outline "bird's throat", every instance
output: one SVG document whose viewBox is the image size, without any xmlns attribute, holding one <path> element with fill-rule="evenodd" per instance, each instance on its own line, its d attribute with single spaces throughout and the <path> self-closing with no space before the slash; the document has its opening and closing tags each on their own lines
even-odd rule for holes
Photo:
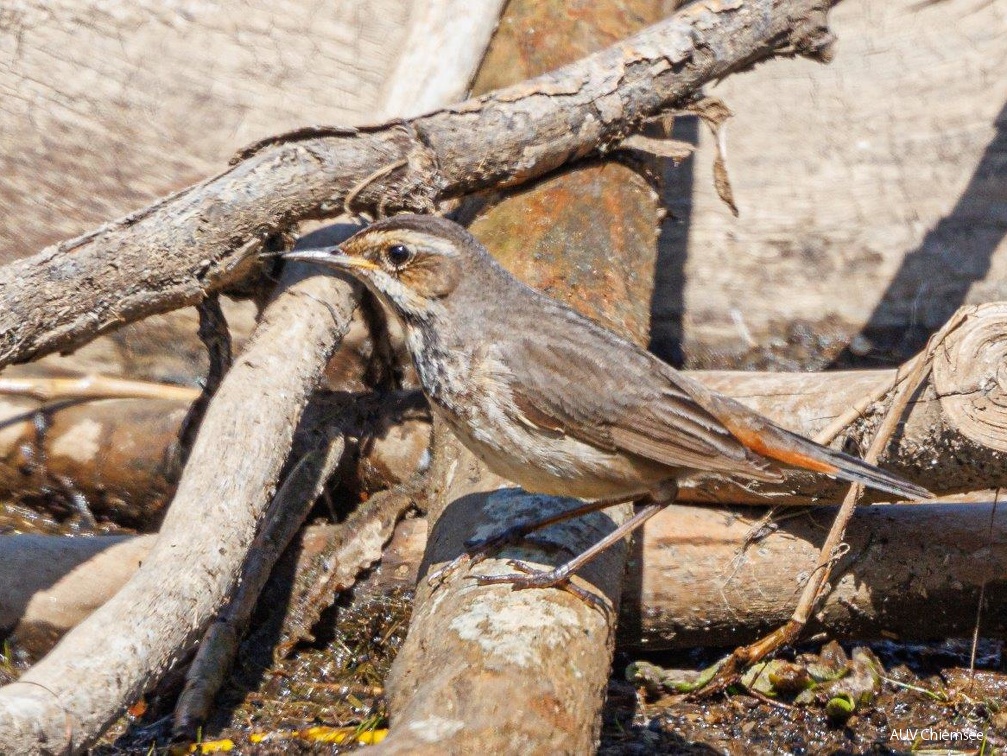
<svg viewBox="0 0 1007 756">
<path fill-rule="evenodd" d="M 446 400 L 450 384 L 451 367 L 455 361 L 449 350 L 445 348 L 441 337 L 433 326 L 425 321 L 406 321 L 406 341 L 424 392 L 433 401 L 440 404 Z"/>
</svg>

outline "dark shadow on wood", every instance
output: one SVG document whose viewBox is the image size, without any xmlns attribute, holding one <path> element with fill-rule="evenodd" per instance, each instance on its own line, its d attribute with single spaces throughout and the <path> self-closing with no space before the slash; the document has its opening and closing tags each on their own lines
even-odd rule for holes
<svg viewBox="0 0 1007 756">
<path fill-rule="evenodd" d="M 682 319 L 684 311 L 685 267 L 691 223 L 695 157 L 691 156 L 677 166 L 670 159 L 662 161 L 662 203 L 668 212 L 661 225 L 658 247 L 654 289 L 651 304 L 651 330 L 650 351 L 676 367 L 682 367 L 685 360 L 682 343 L 683 329 Z M 693 116 L 675 118 L 672 139 L 698 145 L 699 119 Z"/>
<path fill-rule="evenodd" d="M 866 367 L 901 363 L 920 350 L 929 338 L 965 301 L 971 286 L 988 275 L 993 254 L 1007 233 L 1007 104 L 995 119 L 996 133 L 986 149 L 972 177 L 952 211 L 928 232 L 918 247 L 908 253 L 861 333 L 870 345 L 869 352 L 859 347 L 855 355 L 848 347 L 831 363 L 833 368 Z"/>
</svg>

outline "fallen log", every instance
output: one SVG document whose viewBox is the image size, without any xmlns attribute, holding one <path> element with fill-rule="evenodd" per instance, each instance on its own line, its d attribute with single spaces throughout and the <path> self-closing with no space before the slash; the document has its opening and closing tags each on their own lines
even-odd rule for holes
<svg viewBox="0 0 1007 756">
<path fill-rule="evenodd" d="M 596 743 L 614 644 L 615 621 L 627 548 L 622 542 L 583 571 L 585 582 L 576 585 L 591 596 L 594 606 L 564 591 L 513 591 L 507 586 L 477 586 L 472 576 L 512 570 L 504 560 L 494 557 L 472 570 L 449 571 L 433 586 L 421 579 L 407 638 L 386 678 L 392 733 L 379 747 L 380 753 L 463 753 L 468 752 L 585 753 Z M 476 216 L 470 227 L 503 265 L 520 279 L 585 312 L 639 343 L 647 341 L 660 211 L 656 194 L 640 175 L 623 166 L 606 164 L 577 168 L 503 199 Z M 436 494 L 429 511 L 434 531 L 421 573 L 425 575 L 442 568 L 462 551 L 464 539 L 498 526 L 510 513 L 569 506 L 569 500 L 528 496 L 491 472 L 442 427 L 435 429 L 431 488 Z M 521 557 L 535 564 L 553 563 L 588 547 L 631 516 L 632 506 L 623 505 L 552 531 L 561 549 L 521 549 Z M 631 32 L 635 22 L 614 6 L 598 9 L 588 25 L 560 13 L 552 28 L 569 33 L 558 53 L 571 58 L 589 52 L 572 41 L 574 28 L 582 34 L 579 44 L 600 46 L 603 33 L 621 37 Z M 548 68 L 545 49 L 529 50 L 505 32 L 496 37 L 486 60 L 505 59 L 511 66 L 494 66 L 494 75 L 513 82 Z M 502 29 L 537 28 L 553 10 L 550 3 L 509 2 Z M 506 706 L 518 696 L 534 704 L 526 707 Z M 430 740 L 431 721 L 441 735 Z M 625 220 L 612 225 L 608 216 Z"/>
<path fill-rule="evenodd" d="M 652 519 L 635 545 L 625 573 L 617 639 L 621 647 L 651 650 L 747 644 L 787 620 L 835 511 L 832 506 L 788 511 L 771 521 L 761 509 L 674 505 Z M 1001 637 L 1007 630 L 1007 506 L 991 491 L 957 497 L 963 502 L 862 507 L 855 514 L 847 534 L 848 551 L 837 567 L 832 588 L 808 627 L 806 638 L 821 633 L 839 640 L 893 639 L 923 641 L 972 635 L 978 621 L 980 636 Z M 87 539 L 26 535 L 0 539 L 0 627 L 13 627 L 19 643 L 35 654 L 47 650 L 60 636 L 93 612 L 126 582 L 152 547 L 155 536 L 106 536 Z M 396 529 L 373 579 L 377 588 L 396 589 L 416 583 L 429 536 L 426 518 L 404 520 Z M 297 572 L 307 569 L 338 526 L 316 525 L 302 532 Z"/>
<path fill-rule="evenodd" d="M 875 505 L 857 509 L 843 541 L 849 546 L 834 569 L 830 590 L 809 622 L 804 638 L 820 633 L 839 640 L 892 639 L 927 641 L 973 635 L 1002 637 L 1007 628 L 1007 505 L 987 493 L 968 504 Z M 788 621 L 835 514 L 835 507 L 819 507 L 778 517 L 768 525 L 756 514 L 675 505 L 652 519 L 637 555 L 642 568 L 629 577 L 620 622 L 620 639 L 624 644 L 656 649 L 701 646 L 735 646 L 752 641 Z"/>
<path fill-rule="evenodd" d="M 505 559 L 513 556 L 536 566 L 558 564 L 571 550 L 585 548 L 629 517 L 626 510 L 586 518 L 551 532 L 561 548 L 512 548 L 470 570 L 465 565 L 430 585 L 425 578 L 460 553 L 464 539 L 493 529 L 513 512 L 528 514 L 571 505 L 571 501 L 528 496 L 491 474 L 466 451 L 447 438 L 439 450 L 450 456 L 450 463 L 432 473 L 434 481 L 446 482 L 439 516 L 420 570 L 421 578 L 408 634 L 386 680 L 392 731 L 380 753 L 482 752 L 505 753 L 518 742 L 526 752 L 588 752 L 596 740 L 614 643 L 616 611 L 619 600 L 626 549 L 624 543 L 609 550 L 583 570 L 575 585 L 592 595 L 598 606 L 565 591 L 512 591 L 509 586 L 477 586 L 473 576 L 511 571 Z M 512 706 L 517 691 L 530 706 Z M 440 732 L 435 742 L 428 740 L 431 732 Z"/>
<path fill-rule="evenodd" d="M 175 489 L 181 471 L 179 434 L 199 390 L 136 382 L 113 382 L 105 389 L 127 393 L 170 391 L 189 396 L 190 400 L 125 398 L 75 401 L 76 390 L 43 404 L 33 398 L 0 396 L 0 498 L 10 500 L 39 499 L 50 505 L 54 495 L 81 495 L 91 515 L 116 525 L 147 531 L 155 530 Z M 349 478 L 344 484 L 364 495 L 386 489 L 410 477 L 418 468 L 429 443 L 430 427 L 429 416 L 422 395 L 394 393 L 319 392 L 312 397 L 312 409 L 352 440 L 353 465 L 345 470 Z M 18 385 L 39 392 L 51 379 L 19 378 Z M 337 379 L 351 385 L 360 381 L 344 366 Z M 84 381 L 103 386 L 105 378 L 93 375 Z"/>
<path fill-rule="evenodd" d="M 331 353 L 348 327 L 355 296 L 349 283 L 328 276 L 297 280 L 293 271 L 268 309 L 244 353 L 235 362 L 207 410 L 171 506 L 153 550 L 129 583 L 90 617 L 65 636 L 51 652 L 15 682 L 0 689 L 0 752 L 33 753 L 79 751 L 95 739 L 114 719 L 193 644 L 233 588 L 291 446 L 294 429 Z"/>
<path fill-rule="evenodd" d="M 179 432 L 188 413 L 190 403 L 176 400 L 124 399 L 80 402 L 66 401 L 44 406 L 36 401 L 1 397 L 0 406 L 0 494 L 6 500 L 40 500 L 51 509 L 55 497 L 65 502 L 78 496 L 90 515 L 128 528 L 155 529 L 174 490 L 180 470 Z"/>
</svg>

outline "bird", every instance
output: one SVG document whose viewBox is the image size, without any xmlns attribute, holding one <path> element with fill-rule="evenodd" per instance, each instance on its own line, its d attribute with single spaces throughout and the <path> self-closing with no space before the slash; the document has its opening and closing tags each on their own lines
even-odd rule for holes
<svg viewBox="0 0 1007 756">
<path fill-rule="evenodd" d="M 931 498 L 926 489 L 849 455 L 821 445 L 788 430 L 730 398 L 716 393 L 637 345 L 511 276 L 473 235 L 454 221 L 431 215 L 400 214 L 374 222 L 337 246 L 288 252 L 282 257 L 342 271 L 358 279 L 399 318 L 421 387 L 434 411 L 466 447 L 494 472 L 533 493 L 580 498 L 584 504 L 559 515 L 516 526 L 487 541 L 466 544 L 486 548 L 507 542 L 552 522 L 627 501 L 637 501 L 636 514 L 593 546 L 553 570 L 538 570 L 512 560 L 516 573 L 478 576 L 479 583 L 509 583 L 516 588 L 568 586 L 570 577 L 582 566 L 675 499 L 679 484 L 698 475 L 710 474 L 762 481 L 779 481 L 787 467 L 808 470 L 910 499 Z"/>
</svg>

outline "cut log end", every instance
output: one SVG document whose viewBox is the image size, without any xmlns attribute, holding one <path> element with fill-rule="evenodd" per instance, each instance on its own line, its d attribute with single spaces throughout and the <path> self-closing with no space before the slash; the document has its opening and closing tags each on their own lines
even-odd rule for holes
<svg viewBox="0 0 1007 756">
<path fill-rule="evenodd" d="M 961 434 L 978 444 L 1007 453 L 1007 303 L 997 302 L 968 308 L 963 323 L 949 334 L 937 350 L 933 364 L 933 385 L 945 415 Z"/>
</svg>

